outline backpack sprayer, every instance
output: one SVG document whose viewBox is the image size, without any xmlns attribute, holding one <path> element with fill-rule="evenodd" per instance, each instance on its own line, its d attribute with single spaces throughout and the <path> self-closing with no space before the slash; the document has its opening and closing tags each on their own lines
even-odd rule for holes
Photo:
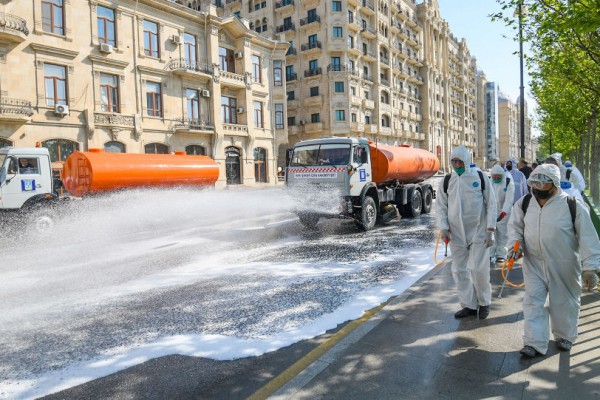
<svg viewBox="0 0 600 400">
<path fill-rule="evenodd" d="M 505 261 L 502 265 L 502 269 L 501 270 L 504 281 L 502 285 L 499 293 L 498 298 L 502 298 L 502 293 L 504 288 L 507 283 L 511 286 L 517 288 L 522 288 L 525 284 L 524 282 L 520 284 L 514 284 L 508 280 L 508 276 L 513 267 L 514 263 L 517 259 L 523 257 L 518 255 L 520 247 L 520 242 L 516 240 L 511 257 Z"/>
</svg>

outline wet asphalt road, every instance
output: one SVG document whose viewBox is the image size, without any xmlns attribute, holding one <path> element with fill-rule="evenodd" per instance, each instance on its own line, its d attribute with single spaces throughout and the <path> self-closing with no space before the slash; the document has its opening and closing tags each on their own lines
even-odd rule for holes
<svg viewBox="0 0 600 400">
<path fill-rule="evenodd" d="M 398 256 L 403 250 L 430 243 L 435 239 L 434 213 L 411 220 L 395 220 L 367 233 L 358 230 L 352 221 L 336 220 L 321 221 L 315 230 L 307 230 L 291 215 L 284 212 L 232 226 L 225 224 L 220 228 L 195 230 L 193 234 L 200 242 L 204 239 L 219 245 L 204 249 L 202 254 L 218 266 L 243 266 L 223 275 L 213 271 L 191 278 L 189 285 L 181 282 L 132 293 L 107 294 L 108 298 L 94 297 L 92 303 L 78 300 L 66 308 L 70 296 L 57 300 L 59 307 L 49 307 L 42 313 L 36 311 L 38 305 L 32 302 L 20 313 L 13 311 L 13 326 L 4 326 L 0 340 L 0 374 L 11 379 L 25 379 L 63 368 L 122 346 L 129 347 L 164 336 L 194 333 L 228 335 L 249 339 L 264 337 L 276 330 L 293 329 L 335 310 L 362 290 L 402 278 L 402 271 L 411 260 Z M 326 338 L 327 334 L 315 339 L 306 340 L 264 355 L 228 361 L 217 361 L 206 358 L 175 355 L 160 357 L 48 397 L 57 399 L 110 398 L 246 398 Z M 169 239 L 147 245 L 143 257 L 123 255 L 120 275 L 142 268 L 155 272 L 188 264 L 198 258 L 198 242 L 187 243 L 174 234 Z M 272 275 L 268 270 L 261 272 L 261 265 L 295 263 L 314 265 L 327 264 L 337 265 L 369 263 L 367 267 L 334 274 L 318 274 L 300 279 L 293 275 Z M 134 240 L 145 243 L 153 237 L 142 232 Z M 386 261 L 371 263 L 374 255 L 391 257 Z M 90 293 L 103 293 L 101 287 L 92 289 Z M 113 278 L 100 276 L 99 283 Z M 248 264 L 255 268 L 243 269 Z M 316 302 L 318 306 L 305 307 Z"/>
</svg>

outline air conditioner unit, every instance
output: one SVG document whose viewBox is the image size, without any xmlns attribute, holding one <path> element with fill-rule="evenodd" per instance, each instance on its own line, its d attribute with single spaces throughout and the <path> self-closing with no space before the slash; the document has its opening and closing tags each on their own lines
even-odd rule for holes
<svg viewBox="0 0 600 400">
<path fill-rule="evenodd" d="M 306 123 L 306 121 L 304 120 L 300 120 L 299 123 L 301 125 L 305 125 Z"/>
<path fill-rule="evenodd" d="M 172 35 L 171 37 L 171 41 L 176 44 L 179 45 L 183 43 L 182 37 L 178 35 Z"/>
<path fill-rule="evenodd" d="M 69 114 L 69 107 L 66 105 L 56 105 L 54 111 L 55 114 L 61 115 L 65 115 Z"/>
<path fill-rule="evenodd" d="M 238 59 L 242 59 L 243 57 L 243 52 L 236 52 L 235 54 L 235 58 Z"/>
<path fill-rule="evenodd" d="M 208 90 L 202 90 L 201 92 L 201 96 L 204 97 L 210 97 L 210 91 Z"/>
<path fill-rule="evenodd" d="M 237 109 L 237 113 L 240 114 L 244 112 L 244 108 L 242 107 L 238 107 Z"/>
<path fill-rule="evenodd" d="M 113 51 L 113 46 L 109 44 L 105 43 L 101 43 L 99 48 L 100 52 L 107 53 L 112 53 Z"/>
</svg>

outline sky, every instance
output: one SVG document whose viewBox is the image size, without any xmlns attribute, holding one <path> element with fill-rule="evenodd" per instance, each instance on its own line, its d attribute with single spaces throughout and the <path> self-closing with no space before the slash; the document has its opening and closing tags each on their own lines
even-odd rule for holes
<svg viewBox="0 0 600 400">
<path fill-rule="evenodd" d="M 496 82 L 502 92 L 506 94 L 514 102 L 518 100 L 520 86 L 519 67 L 518 42 L 512 39 L 514 35 L 512 28 L 506 27 L 502 21 L 492 22 L 489 15 L 500 10 L 500 6 L 496 0 L 438 0 L 441 17 L 448 22 L 451 32 L 458 38 L 465 38 L 472 56 L 476 57 L 478 68 L 483 70 L 488 81 Z M 531 96 L 528 86 L 529 78 L 525 69 L 524 76 L 525 95 L 530 115 L 536 103 Z M 523 51 L 527 51 L 526 43 Z"/>
</svg>

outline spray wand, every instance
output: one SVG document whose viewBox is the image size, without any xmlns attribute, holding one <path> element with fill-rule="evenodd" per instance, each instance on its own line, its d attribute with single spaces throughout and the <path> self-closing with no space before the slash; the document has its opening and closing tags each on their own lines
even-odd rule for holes
<svg viewBox="0 0 600 400">
<path fill-rule="evenodd" d="M 446 261 L 447 257 L 448 244 L 450 240 L 449 238 L 444 238 L 445 248 L 444 259 L 442 259 L 439 263 L 437 260 L 437 251 L 439 243 L 441 238 L 442 230 L 440 230 L 436 243 L 434 254 L 434 263 L 435 261 L 437 267 L 441 265 Z"/>
<path fill-rule="evenodd" d="M 499 293 L 498 298 L 501 298 L 504 287 L 507 282 L 511 286 L 516 288 L 520 288 L 524 286 L 524 282 L 520 284 L 514 284 L 508 280 L 508 276 L 513 267 L 515 260 L 519 258 L 518 254 L 520 247 L 520 242 L 516 241 L 514 245 L 512 254 L 510 258 L 505 261 L 502 265 L 502 269 L 501 270 L 504 281 L 502 285 Z M 507 270 L 505 274 L 505 269 Z"/>
</svg>

